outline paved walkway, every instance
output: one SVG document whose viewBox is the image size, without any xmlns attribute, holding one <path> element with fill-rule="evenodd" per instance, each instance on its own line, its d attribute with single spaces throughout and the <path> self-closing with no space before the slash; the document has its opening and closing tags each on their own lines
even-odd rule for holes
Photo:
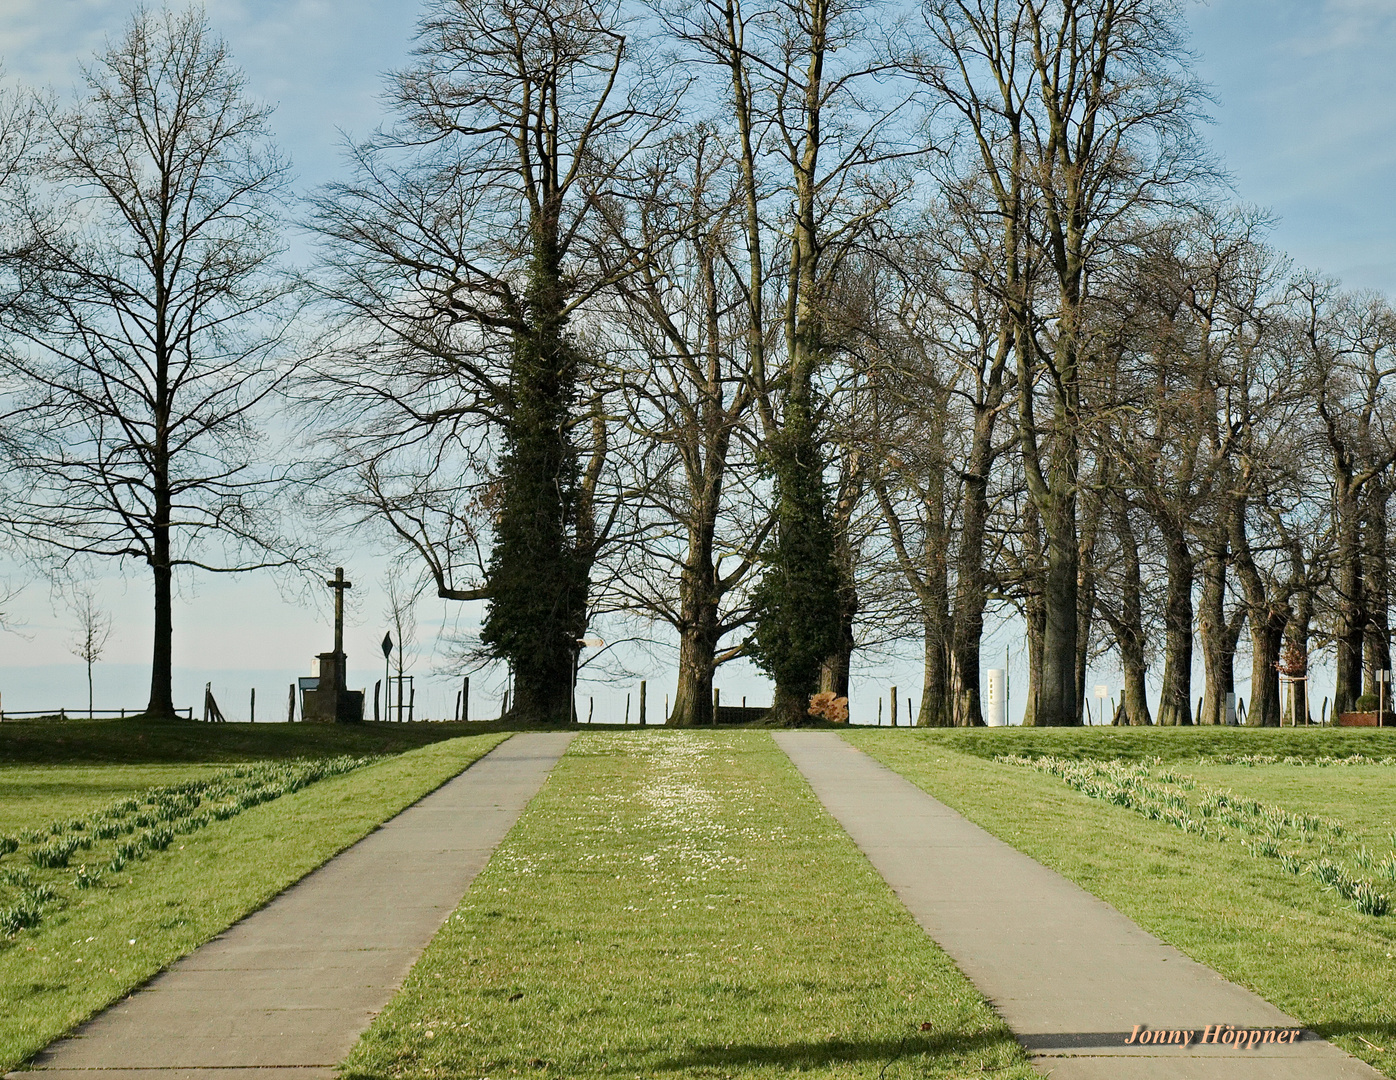
<svg viewBox="0 0 1396 1080">
<path fill-rule="evenodd" d="M 1110 906 L 1001 841 L 830 732 L 784 732 L 775 736 L 827 809 L 846 830 L 921 925 L 987 997 L 1031 1055 L 1035 1067 L 1057 1080 L 1380 1080 L 1380 1073 L 1309 1032 L 1295 1046 L 1266 1044 L 1247 1050 L 1225 1046 L 1131 1046 L 1124 1043 L 1138 1023 L 1154 1029 L 1203 1032 L 1208 1025 L 1296 1029 L 1303 1026 L 1264 1000 L 1153 937 Z"/>
<path fill-rule="evenodd" d="M 50 1080 L 331 1080 L 335 1068 L 386 1002 L 545 779 L 572 737 L 569 733 L 516 734 L 459 775 L 137 991 L 40 1055 L 33 1072 L 10 1075 Z"/>
</svg>

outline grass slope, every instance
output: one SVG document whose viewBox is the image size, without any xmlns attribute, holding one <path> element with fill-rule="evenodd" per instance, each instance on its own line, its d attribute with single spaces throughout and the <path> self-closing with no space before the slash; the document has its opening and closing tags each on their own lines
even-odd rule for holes
<svg viewBox="0 0 1396 1080">
<path fill-rule="evenodd" d="M 14 765 L 0 766 L 0 835 L 14 835 L 26 829 L 41 827 L 54 820 L 83 816 L 95 808 L 155 787 L 204 778 L 218 771 L 219 765 L 170 765 Z"/>
<path fill-rule="evenodd" d="M 368 832 L 456 774 L 508 736 L 491 734 L 428 745 L 309 787 L 177 839 L 171 847 L 131 866 L 115 887 L 84 890 L 75 904 L 47 914 L 38 929 L 20 932 L 0 947 L 0 1070 L 11 1067 L 256 908 Z M 101 782 L 102 770 L 94 770 L 93 797 L 82 810 L 110 802 L 113 784 Z M 123 782 L 142 773 L 122 770 Z M 79 797 L 70 789 L 65 796 L 73 806 Z M 0 868 L 15 862 L 13 854 L 0 861 Z M 207 775 L 207 768 L 189 770 L 190 775 Z"/>
<path fill-rule="evenodd" d="M 1355 753 L 1378 757 L 1396 755 L 1396 728 L 1378 729 L 1330 728 L 1233 728 L 1213 726 L 1168 727 L 1122 727 L 1100 726 L 1071 728 L 917 729 L 882 729 L 886 737 L 914 737 L 958 752 L 991 759 L 998 754 L 1053 755 L 1062 757 L 1131 760 L 1157 756 L 1167 763 L 1228 754 L 1253 754 L 1294 755 L 1312 759 L 1321 755 L 1344 756 Z M 841 729 L 860 735 L 872 734 L 856 727 Z"/>
<path fill-rule="evenodd" d="M 1250 988 L 1355 1055 L 1396 1077 L 1396 917 L 1361 916 L 1346 901 L 1317 887 L 1312 878 L 1285 873 L 1274 859 L 1255 858 L 1236 842 L 1216 843 L 1075 791 L 1054 776 L 985 759 L 995 753 L 1050 753 L 1081 758 L 1104 757 L 1114 732 L 1058 731 L 1004 739 L 1001 732 L 914 733 L 888 734 L 852 730 L 844 737 L 984 828 L 1077 883 L 1199 961 Z M 1347 733 L 1212 731 L 1202 740 L 1190 731 L 1137 732 L 1123 742 L 1139 755 L 1156 754 L 1201 783 L 1301 812 L 1342 819 L 1353 842 L 1389 845 L 1390 822 L 1396 819 L 1396 767 L 1296 768 L 1290 765 L 1243 768 L 1213 765 L 1197 758 L 1199 747 L 1214 753 L 1294 752 L 1295 745 L 1320 753 L 1389 753 L 1368 739 L 1353 748 L 1304 737 Z M 1262 752 L 1255 735 L 1278 735 Z"/>
<path fill-rule="evenodd" d="M 918 928 L 765 732 L 582 733 L 393 999 L 342 1066 L 344 1077 L 781 1077 L 810 1072 L 829 1077 L 1033 1076 L 1017 1044 L 974 989 Z"/>
<path fill-rule="evenodd" d="M 140 764 L 242 762 L 253 760 L 398 753 L 453 738 L 523 729 L 519 726 L 488 722 L 473 723 L 251 724 L 210 724 L 185 720 L 104 719 L 91 721 L 73 720 L 7 721 L 0 723 L 0 764 Z M 540 730 L 535 724 L 526 730 Z"/>
</svg>

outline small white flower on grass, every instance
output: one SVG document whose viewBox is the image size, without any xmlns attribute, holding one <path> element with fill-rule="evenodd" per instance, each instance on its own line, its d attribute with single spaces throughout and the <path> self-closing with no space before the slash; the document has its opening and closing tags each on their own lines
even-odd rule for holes
<svg viewBox="0 0 1396 1080">
<path fill-rule="evenodd" d="M 136 943 L 136 939 L 129 939 L 128 941 L 128 945 L 135 945 Z"/>
</svg>

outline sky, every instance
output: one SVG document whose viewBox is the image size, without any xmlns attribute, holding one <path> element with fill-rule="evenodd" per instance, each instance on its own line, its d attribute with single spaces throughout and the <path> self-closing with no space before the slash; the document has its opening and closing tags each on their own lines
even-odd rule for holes
<svg viewBox="0 0 1396 1080">
<path fill-rule="evenodd" d="M 1272 241 L 1301 265 L 1335 276 L 1350 287 L 1396 292 L 1396 5 L 1389 0 L 1215 0 L 1188 8 L 1199 75 L 1213 90 L 1209 140 L 1232 177 L 1237 200 L 1268 209 L 1277 219 Z M 247 77 L 250 93 L 277 106 L 273 122 L 279 145 L 294 161 L 298 189 L 304 193 L 339 176 L 342 140 L 366 136 L 382 121 L 382 76 L 409 59 L 418 8 L 409 0 L 210 0 L 205 10 Z M 288 685 L 310 673 L 313 654 L 332 647 L 327 602 L 306 604 L 302 592 L 261 574 L 184 581 L 175 614 L 175 702 L 199 709 L 206 682 L 231 720 L 247 720 L 253 688 L 260 720 L 284 716 Z M 74 622 L 61 597 L 21 568 L 0 566 L 0 577 L 21 592 L 4 607 L 10 630 L 0 630 L 0 709 L 76 708 L 86 702 L 85 673 L 70 651 Z M 79 66 L 123 27 L 132 5 L 108 0 L 7 0 L 0 8 L 0 54 L 7 77 L 66 93 L 80 78 Z M 148 577 L 133 565 L 126 575 L 96 582 L 101 602 L 114 617 L 115 631 L 94 676 L 96 707 L 139 709 L 146 700 L 151 624 Z M 375 552 L 345 541 L 342 555 L 351 589 L 346 644 L 352 686 L 369 686 L 382 675 L 383 565 Z M 441 664 L 434 644 L 442 629 L 473 626 L 479 607 L 423 600 L 412 669 L 418 678 L 418 714 L 438 719 L 453 712 L 458 680 L 432 674 Z M 578 689 L 583 716 L 594 698 L 597 719 L 621 720 L 630 694 L 632 723 L 638 716 L 638 679 L 648 678 L 651 720 L 672 688 L 672 656 L 662 648 L 627 654 L 635 678 L 583 681 Z M 858 657 L 852 695 L 854 720 L 871 721 L 892 684 L 919 700 L 920 657 Z M 1006 621 L 993 627 L 985 647 L 986 669 L 1007 655 L 1011 682 L 1010 716 L 1019 717 L 1026 680 L 1020 626 Z M 750 667 L 726 668 L 718 675 L 724 703 L 767 704 L 770 688 Z M 501 673 L 483 673 L 473 680 L 471 711 L 477 718 L 499 708 Z M 1118 694 L 1119 676 L 1106 661 L 1086 679 Z M 1313 700 L 1332 692 L 1318 673 Z"/>
</svg>

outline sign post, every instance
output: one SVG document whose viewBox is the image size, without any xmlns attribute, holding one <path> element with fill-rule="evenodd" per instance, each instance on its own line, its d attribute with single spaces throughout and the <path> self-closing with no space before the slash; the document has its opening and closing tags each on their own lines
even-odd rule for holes
<svg viewBox="0 0 1396 1080">
<path fill-rule="evenodd" d="M 393 648 L 393 642 L 389 633 L 385 633 L 381 646 L 385 661 L 384 698 L 383 715 L 385 719 L 389 716 L 391 709 L 391 684 L 389 658 Z M 399 685 L 399 697 L 402 689 Z"/>
</svg>

